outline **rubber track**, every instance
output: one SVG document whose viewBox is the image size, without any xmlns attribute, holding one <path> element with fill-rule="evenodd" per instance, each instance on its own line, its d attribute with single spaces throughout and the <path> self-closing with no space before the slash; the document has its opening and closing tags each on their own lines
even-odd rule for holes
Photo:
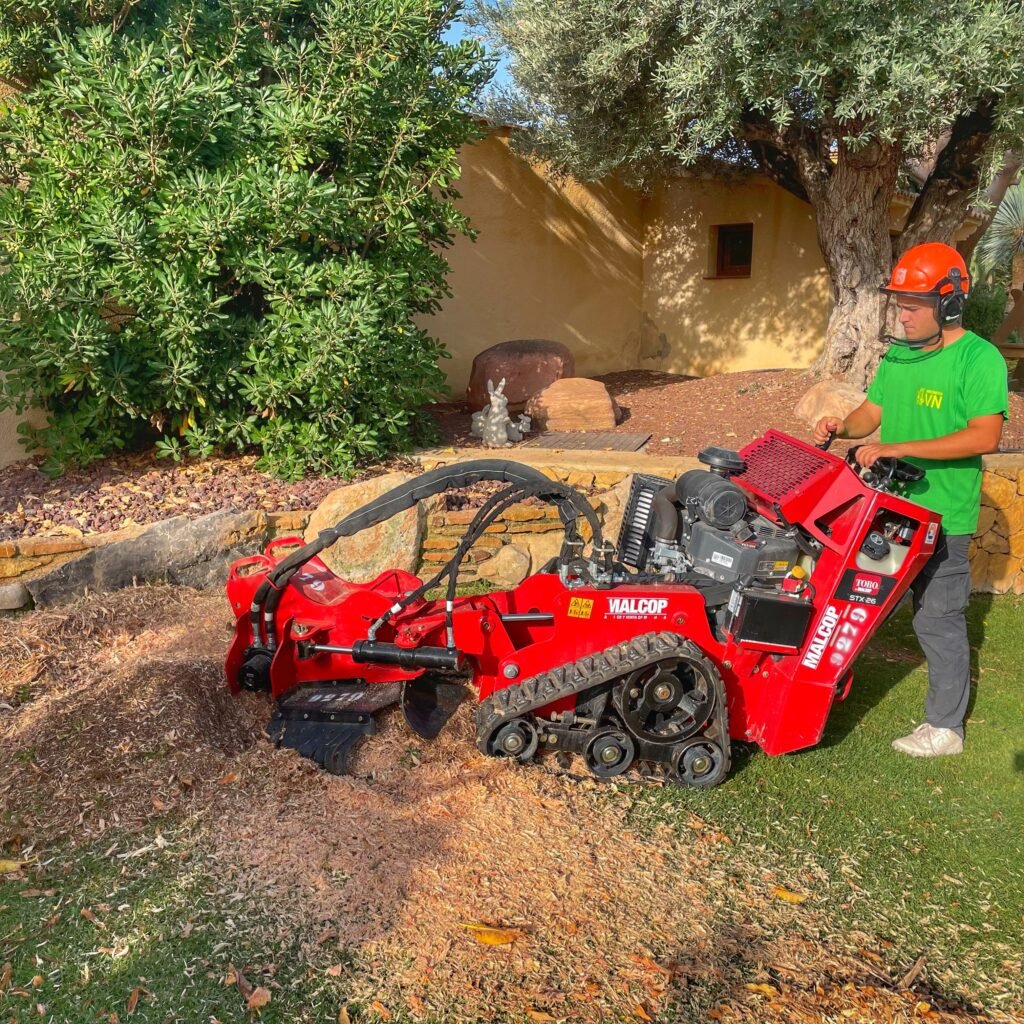
<svg viewBox="0 0 1024 1024">
<path fill-rule="evenodd" d="M 702 652 L 692 641 L 670 631 L 644 634 L 527 679 L 518 685 L 514 683 L 494 693 L 478 706 L 476 713 L 477 745 L 486 754 L 489 739 L 500 725 L 563 698 L 575 695 L 594 686 L 610 682 L 640 668 L 683 654 L 706 661 Z M 718 673 L 713 672 L 720 703 L 724 698 Z"/>
</svg>

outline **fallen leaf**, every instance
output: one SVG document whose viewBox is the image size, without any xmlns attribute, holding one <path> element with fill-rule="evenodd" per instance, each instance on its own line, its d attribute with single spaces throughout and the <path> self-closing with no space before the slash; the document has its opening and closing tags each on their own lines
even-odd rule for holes
<svg viewBox="0 0 1024 1024">
<path fill-rule="evenodd" d="M 638 1005 L 633 1008 L 633 1013 L 642 1020 L 649 1022 L 653 1021 L 642 1005 Z"/>
<path fill-rule="evenodd" d="M 164 812 L 170 809 L 170 805 L 155 796 L 152 799 L 152 806 L 159 811 Z"/>
<path fill-rule="evenodd" d="M 335 937 L 337 937 L 337 933 L 335 929 L 329 928 L 319 935 L 316 940 L 317 944 L 323 944 Z"/>
<path fill-rule="evenodd" d="M 414 1013 L 421 1016 L 425 1015 L 427 1008 L 423 1000 L 418 996 L 414 994 L 410 994 L 407 998 L 407 1004 L 412 1011 Z"/>
<path fill-rule="evenodd" d="M 142 990 L 139 986 L 132 990 L 128 999 L 126 1010 L 127 1015 L 130 1016 L 134 1013 Z"/>
<path fill-rule="evenodd" d="M 23 867 L 28 865 L 29 861 L 6 859 L 0 859 L 0 874 L 11 873 L 19 871 Z"/>
<path fill-rule="evenodd" d="M 60 912 L 57 912 L 49 918 L 44 922 L 43 927 L 48 928 L 53 927 L 57 923 L 58 923 L 62 916 Z"/>
<path fill-rule="evenodd" d="M 352 1024 L 346 1007 L 342 1007 L 339 1011 L 338 1016 L 338 1024 Z"/>
<path fill-rule="evenodd" d="M 387 1021 L 391 1020 L 391 1013 L 383 1004 L 378 1001 L 371 1002 L 371 1009 L 375 1011 L 382 1020 Z"/>
<path fill-rule="evenodd" d="M 666 975 L 671 977 L 672 971 L 658 964 L 649 957 L 637 955 L 629 958 L 634 962 L 650 971 Z"/>
<path fill-rule="evenodd" d="M 336 978 L 340 976 L 343 970 L 343 965 L 339 963 L 332 966 L 327 969 L 326 972 L 328 976 Z"/>
<path fill-rule="evenodd" d="M 528 1008 L 526 1012 L 529 1019 L 537 1024 L 551 1024 L 557 1019 L 547 1013 Z"/>
<path fill-rule="evenodd" d="M 248 998 L 246 1002 L 247 1009 L 251 1010 L 262 1008 L 271 1002 L 271 994 L 270 990 L 261 986 L 256 988 Z"/>
<path fill-rule="evenodd" d="M 929 1003 L 924 1001 L 918 1001 L 915 1006 L 914 1011 L 916 1015 L 924 1016 L 929 1015 L 931 1011 L 931 1007 Z"/>
<path fill-rule="evenodd" d="M 522 937 L 523 932 L 517 929 L 496 927 L 478 923 L 463 922 L 462 926 L 471 932 L 478 943 L 485 945 L 503 945 L 510 944 Z"/>
<path fill-rule="evenodd" d="M 803 902 L 807 899 L 807 895 L 794 892 L 778 884 L 773 891 L 773 895 L 777 898 L 785 902 L 793 904 L 798 904 Z"/>
<path fill-rule="evenodd" d="M 12 963 L 6 962 L 0 972 L 0 994 L 2 994 L 10 985 L 12 974 Z"/>
<path fill-rule="evenodd" d="M 778 990 L 773 985 L 765 984 L 748 983 L 743 986 L 748 991 L 767 996 L 772 997 L 779 994 Z"/>
<path fill-rule="evenodd" d="M 19 895 L 25 898 L 34 898 L 45 895 L 43 891 L 35 888 L 28 888 L 20 891 Z"/>
<path fill-rule="evenodd" d="M 238 781 L 238 772 L 231 772 L 224 775 L 217 780 L 218 784 L 225 785 L 229 785 Z"/>
<path fill-rule="evenodd" d="M 35 975 L 31 980 L 31 985 L 34 987 L 40 987 L 43 983 L 43 979 L 41 975 Z"/>
<path fill-rule="evenodd" d="M 91 923 L 97 928 L 104 931 L 106 928 L 105 924 L 99 920 L 93 911 L 87 908 L 83 908 L 80 912 L 80 915 Z"/>
<path fill-rule="evenodd" d="M 181 939 L 186 939 L 190 936 L 192 932 L 194 927 L 193 923 L 190 920 L 181 930 L 179 934 Z"/>
</svg>

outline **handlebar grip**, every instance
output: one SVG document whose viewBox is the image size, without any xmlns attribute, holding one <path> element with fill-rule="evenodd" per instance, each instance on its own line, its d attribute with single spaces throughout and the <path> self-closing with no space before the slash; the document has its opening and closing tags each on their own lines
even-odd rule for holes
<svg viewBox="0 0 1024 1024">
<path fill-rule="evenodd" d="M 828 436 L 825 441 L 814 446 L 823 451 L 827 451 L 837 436 L 837 431 L 829 431 Z"/>
</svg>

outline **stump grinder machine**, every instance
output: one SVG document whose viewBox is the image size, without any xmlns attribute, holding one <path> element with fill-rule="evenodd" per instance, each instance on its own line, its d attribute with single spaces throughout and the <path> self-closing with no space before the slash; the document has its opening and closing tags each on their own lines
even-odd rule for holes
<svg viewBox="0 0 1024 1024">
<path fill-rule="evenodd" d="M 492 458 L 435 469 L 380 496 L 306 544 L 301 538 L 280 538 L 233 565 L 226 590 L 237 621 L 225 667 L 230 690 L 267 691 L 275 702 L 268 734 L 335 773 L 343 773 L 353 744 L 376 730 L 376 715 L 399 703 L 413 732 L 432 740 L 468 693 L 475 698 L 476 743 L 484 754 L 526 761 L 547 757 L 566 770 L 576 757 L 600 780 L 624 775 L 705 788 L 720 783 L 729 773 L 732 740 L 756 744 L 771 756 L 818 744 L 833 704 L 850 692 L 853 662 L 935 550 L 940 517 L 900 495 L 903 482 L 920 479 L 922 470 L 898 459 L 880 459 L 870 468 L 772 429 L 737 452 L 711 446 L 698 455 L 703 466 L 671 480 L 635 474 L 616 545 L 604 540 L 597 515 L 584 495 L 523 464 Z M 363 584 L 337 577 L 318 556 L 326 547 L 447 489 L 465 487 L 482 481 L 505 483 L 478 511 L 450 561 L 428 580 L 392 569 Z M 531 496 L 556 506 L 565 530 L 560 554 L 511 590 L 457 597 L 458 570 L 476 540 L 509 506 Z"/>
</svg>

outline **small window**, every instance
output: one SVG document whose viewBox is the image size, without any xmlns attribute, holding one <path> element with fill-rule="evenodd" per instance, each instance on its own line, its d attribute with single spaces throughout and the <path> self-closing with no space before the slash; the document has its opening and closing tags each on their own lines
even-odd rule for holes
<svg viewBox="0 0 1024 1024">
<path fill-rule="evenodd" d="M 740 224 L 717 225 L 713 228 L 714 260 L 714 276 L 732 278 L 751 276 L 753 223 Z"/>
</svg>

